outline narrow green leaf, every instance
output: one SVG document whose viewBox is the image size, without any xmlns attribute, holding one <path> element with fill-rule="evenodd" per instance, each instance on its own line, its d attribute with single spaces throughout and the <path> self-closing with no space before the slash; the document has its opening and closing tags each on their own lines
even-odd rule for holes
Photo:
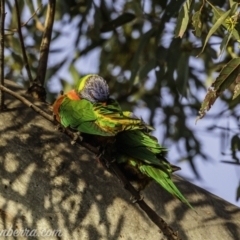
<svg viewBox="0 0 240 240">
<path fill-rule="evenodd" d="M 232 0 L 229 0 L 230 7 L 232 8 L 233 4 L 237 3 Z"/>
<path fill-rule="evenodd" d="M 212 85 L 213 88 L 214 86 L 214 90 L 215 90 L 219 93 L 223 92 L 223 91 L 231 85 L 236 79 L 239 73 L 240 67 L 240 58 L 233 58 L 235 59 L 231 59 L 222 69 L 219 75 L 215 81 Z"/>
<path fill-rule="evenodd" d="M 34 13 L 35 10 L 33 1 L 31 0 L 26 0 L 26 5 L 28 6 L 31 13 Z"/>
<path fill-rule="evenodd" d="M 182 53 L 178 62 L 177 70 L 177 74 L 178 76 L 176 82 L 177 88 L 179 92 L 182 96 L 186 97 L 187 88 L 189 77 L 189 63 L 188 65 L 189 59 L 189 54 L 185 53 Z"/>
<path fill-rule="evenodd" d="M 240 183 L 239 181 L 239 185 L 237 189 L 236 196 L 236 200 L 237 202 L 240 198 Z"/>
<path fill-rule="evenodd" d="M 79 80 L 79 73 L 74 65 L 75 64 L 71 64 L 69 67 L 69 71 L 72 76 L 72 77 L 75 83 L 76 82 Z"/>
<path fill-rule="evenodd" d="M 228 32 L 224 37 L 221 43 L 220 48 L 220 54 L 219 52 L 218 57 L 221 55 L 226 48 L 230 39 L 232 35 L 232 32 Z"/>
<path fill-rule="evenodd" d="M 156 59 L 154 58 L 155 59 L 150 59 L 141 69 L 139 73 L 139 78 L 141 79 L 145 78 L 150 71 L 156 67 Z"/>
<path fill-rule="evenodd" d="M 189 20 L 189 11 L 191 3 L 191 0 L 187 0 L 183 5 L 180 11 L 177 19 L 177 23 L 175 31 L 175 37 L 180 37 L 181 39 L 183 35 L 187 28 L 187 27 Z"/>
<path fill-rule="evenodd" d="M 34 1 L 30 0 L 26 0 L 26 5 L 24 6 L 28 6 L 30 13 L 33 14 L 36 10 L 34 6 Z M 40 11 L 38 11 L 37 14 L 34 14 L 33 17 L 37 22 L 39 22 L 39 18 L 38 16 Z M 40 7 L 41 6 L 42 8 L 42 3 L 38 3 L 37 6 L 38 7 Z M 22 2 L 21 0 L 20 2 Z"/>
<path fill-rule="evenodd" d="M 200 53 L 199 52 L 199 56 L 204 50 L 207 43 L 209 39 L 213 34 L 223 23 L 227 17 L 228 17 L 231 10 L 229 10 L 226 12 L 219 18 L 218 19 L 212 27 L 208 33 L 206 38 L 202 49 Z"/>
<path fill-rule="evenodd" d="M 232 10 L 230 12 L 230 16 L 235 15 L 238 8 L 238 3 L 234 2 L 231 6 L 230 10 Z"/>
<path fill-rule="evenodd" d="M 215 7 L 208 2 L 211 6 L 213 10 L 214 16 L 213 22 L 214 20 L 214 22 L 222 16 L 222 15 L 226 12 L 221 9 L 217 7 Z M 236 13 L 237 9 L 237 4 L 234 4 L 230 10 L 229 16 L 231 16 Z M 236 40 L 240 39 L 239 32 L 235 29 L 233 29 L 232 34 Z M 221 24 L 223 25 L 225 29 L 227 29 L 227 25 L 224 20 L 224 22 Z"/>
<path fill-rule="evenodd" d="M 198 37 L 200 37 L 202 32 L 202 24 L 200 16 L 201 16 L 201 12 L 199 11 L 198 11 L 194 13 L 192 17 L 192 24 L 195 30 L 195 35 Z"/>
<path fill-rule="evenodd" d="M 196 124 L 198 120 L 203 118 L 205 116 L 206 112 L 210 110 L 211 106 L 213 105 L 216 100 L 218 96 L 218 95 L 215 90 L 213 90 L 210 88 L 209 88 L 204 100 L 199 111 L 199 115 L 196 119 L 195 124 Z"/>
<path fill-rule="evenodd" d="M 176 71 L 179 60 L 179 56 L 178 53 L 179 53 L 183 50 L 181 49 L 182 45 L 182 39 L 178 38 L 173 38 L 171 43 L 168 49 L 167 50 L 166 57 L 167 58 L 163 59 L 166 70 L 166 77 L 170 83 L 170 81 L 172 81 L 175 71 Z M 171 83 L 174 84 L 174 82 Z M 159 56 L 158 58 L 160 58 Z"/>
<path fill-rule="evenodd" d="M 139 69 L 139 61 L 140 55 L 145 46 L 155 32 L 155 29 L 153 28 L 151 29 L 142 35 L 141 40 L 138 47 L 137 51 L 135 53 L 132 63 L 132 68 L 130 80 L 130 86 L 132 86 Z"/>
<path fill-rule="evenodd" d="M 204 117 L 206 113 L 211 107 L 214 103 L 220 94 L 232 84 L 232 83 L 237 82 L 237 85 L 234 87 L 237 88 L 234 92 L 234 99 L 238 96 L 240 91 L 239 90 L 240 86 L 236 87 L 239 83 L 238 80 L 240 72 L 240 58 L 233 58 L 235 59 L 230 60 L 222 69 L 219 75 L 215 81 L 212 85 L 212 88 L 209 88 L 204 100 L 202 104 L 199 112 L 199 116 L 197 117 L 196 122 L 200 119 Z"/>
<path fill-rule="evenodd" d="M 60 78 L 60 80 L 62 87 L 63 92 L 66 93 L 72 89 L 73 88 L 73 84 L 69 83 L 67 80 Z"/>
<path fill-rule="evenodd" d="M 234 88 L 234 91 L 233 100 L 239 96 L 240 94 L 240 75 L 239 73 L 236 79 L 236 83 L 237 83 Z"/>
<path fill-rule="evenodd" d="M 215 21 L 214 22 L 220 18 L 225 12 L 225 11 L 218 7 L 216 7 L 209 2 L 207 1 L 210 6 L 211 6 L 213 10 L 214 16 Z M 229 15 L 231 16 L 235 14 L 237 10 L 238 6 L 239 5 L 235 2 L 231 7 L 230 9 L 230 13 Z"/>
<path fill-rule="evenodd" d="M 232 137 L 231 142 L 231 150 L 233 151 L 240 150 L 240 139 L 238 135 L 239 134 L 236 134 Z"/>
<path fill-rule="evenodd" d="M 106 23 L 102 26 L 100 30 L 102 33 L 114 30 L 114 29 L 127 23 L 133 20 L 136 16 L 134 14 L 130 13 L 124 13 L 115 19 Z"/>
</svg>

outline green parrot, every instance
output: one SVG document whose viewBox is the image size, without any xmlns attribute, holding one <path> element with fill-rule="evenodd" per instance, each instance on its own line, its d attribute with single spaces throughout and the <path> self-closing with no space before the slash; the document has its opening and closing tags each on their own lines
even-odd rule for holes
<svg viewBox="0 0 240 240">
<path fill-rule="evenodd" d="M 168 149 L 161 146 L 155 137 L 149 134 L 154 129 L 145 123 L 142 119 L 137 118 L 133 113 L 126 111 L 122 111 L 120 106 L 117 101 L 110 98 L 108 85 L 102 77 L 94 74 L 90 74 L 81 78 L 77 83 L 76 88 L 64 95 L 61 95 L 55 102 L 53 106 L 53 112 L 57 119 L 64 127 L 68 127 L 86 135 L 98 145 L 104 145 L 104 147 L 111 149 L 113 155 L 118 165 L 130 182 L 137 183 L 138 190 L 142 190 L 153 179 L 170 193 L 192 208 L 190 204 L 187 200 L 181 193 L 171 179 L 171 174 L 180 168 L 172 165 L 165 159 L 164 155 Z"/>
</svg>

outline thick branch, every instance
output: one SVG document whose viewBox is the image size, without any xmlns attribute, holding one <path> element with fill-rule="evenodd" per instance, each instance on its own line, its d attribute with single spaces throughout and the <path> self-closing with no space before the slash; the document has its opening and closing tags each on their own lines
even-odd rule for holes
<svg viewBox="0 0 240 240">
<path fill-rule="evenodd" d="M 17 20 L 18 30 L 19 38 L 21 46 L 21 48 L 23 56 L 25 66 L 28 76 L 29 81 L 32 82 L 33 82 L 33 78 L 32 77 L 30 68 L 27 55 L 26 53 L 25 44 L 24 46 L 24 41 L 21 28 L 23 26 L 21 25 L 20 12 L 18 2 L 18 0 L 15 0 L 16 12 Z"/>
<path fill-rule="evenodd" d="M 0 0 L 0 15 L 1 13 L 0 20 L 0 84 L 4 86 L 4 31 L 5 13 L 5 2 L 4 0 Z M 1 111 L 4 110 L 4 92 L 2 91 L 0 91 L 0 109 Z"/>
<path fill-rule="evenodd" d="M 52 29 L 54 21 L 55 10 L 56 0 L 49 0 L 48 5 L 46 18 L 45 25 L 45 29 L 43 35 L 41 44 L 40 49 L 40 55 L 39 64 L 37 72 L 37 77 L 36 81 L 38 85 L 43 86 L 44 84 L 47 66 L 48 57 L 50 44 L 51 41 Z"/>
<path fill-rule="evenodd" d="M 163 233 L 163 234 L 167 236 L 169 240 L 178 240 L 182 239 L 178 236 L 178 233 L 173 230 L 161 217 L 157 215 L 155 211 L 150 208 L 142 198 L 140 195 L 126 178 L 117 165 L 110 159 L 106 156 L 104 155 L 103 157 L 105 161 L 109 164 L 107 164 L 111 172 L 113 172 L 122 183 L 125 189 L 129 191 L 136 201 L 141 209 L 144 211 L 154 224 L 158 226 L 158 227 Z M 55 124 L 57 124 L 57 123 L 53 116 L 50 115 L 45 112 L 25 98 L 17 93 L 12 91 L 4 86 L 0 85 L 0 89 L 13 96 L 38 113 L 48 120 Z M 80 140 L 81 139 L 77 139 L 76 142 L 81 145 L 88 149 L 90 151 L 96 154 L 99 154 L 99 150 L 89 144 Z M 67 135 L 73 139 L 75 139 L 74 133 L 69 129 L 65 129 L 64 131 Z"/>
</svg>

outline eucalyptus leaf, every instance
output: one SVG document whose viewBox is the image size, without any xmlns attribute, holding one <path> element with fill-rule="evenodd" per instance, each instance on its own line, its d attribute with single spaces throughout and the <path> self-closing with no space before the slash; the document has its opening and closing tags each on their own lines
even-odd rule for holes
<svg viewBox="0 0 240 240">
<path fill-rule="evenodd" d="M 231 85 L 236 79 L 239 74 L 240 70 L 240 58 L 233 58 L 235 59 L 231 59 L 222 69 L 219 75 L 215 81 L 212 85 L 213 89 L 219 93 L 223 92 L 223 91 Z"/>
<path fill-rule="evenodd" d="M 188 83 L 189 77 L 189 54 L 185 53 L 183 53 L 180 58 L 178 62 L 177 71 L 177 78 L 176 82 L 177 88 L 179 92 L 182 96 L 186 97 Z"/>
<path fill-rule="evenodd" d="M 179 37 L 182 38 L 185 31 L 186 31 L 189 21 L 189 13 L 191 2 L 191 0 L 187 0 L 183 5 L 181 9 L 177 19 L 177 23 L 175 31 L 175 37 Z"/>
<path fill-rule="evenodd" d="M 217 30 L 223 23 L 225 20 L 229 15 L 231 11 L 232 10 L 228 10 L 228 11 L 221 15 L 209 31 L 206 37 L 204 44 L 200 53 L 199 52 L 199 56 L 204 50 L 206 45 L 210 38 Z"/>
<path fill-rule="evenodd" d="M 201 11 L 198 11 L 194 13 L 192 17 L 192 24 L 195 30 L 195 32 L 194 32 L 197 37 L 200 37 L 201 36 L 202 28 L 201 15 Z"/>
<path fill-rule="evenodd" d="M 221 9 L 222 8 L 216 7 L 210 4 L 213 10 L 214 17 L 213 19 L 215 23 L 216 21 L 226 12 Z M 235 5 L 234 3 L 230 10 L 229 16 L 231 17 L 232 15 L 236 13 L 237 9 L 237 5 L 238 6 L 235 2 Z M 232 32 L 232 34 L 237 41 L 240 37 L 238 30 L 234 28 Z M 227 22 L 223 21 L 222 24 L 226 30 L 228 28 L 226 23 Z"/>
<path fill-rule="evenodd" d="M 155 31 L 154 27 L 153 29 L 151 29 L 142 35 L 141 38 L 139 45 L 133 59 L 132 66 L 132 68 L 130 80 L 130 84 L 133 84 L 134 81 L 139 69 L 140 64 L 139 63 L 139 59 L 140 55 L 143 50 L 145 46 L 153 35 Z"/>
<path fill-rule="evenodd" d="M 128 12 L 124 13 L 115 19 L 106 23 L 102 26 L 100 30 L 102 33 L 111 31 L 118 27 L 123 25 L 127 23 L 133 21 L 131 20 L 135 19 L 135 15 L 131 13 L 126 13 Z"/>
<path fill-rule="evenodd" d="M 79 80 L 79 73 L 75 66 L 73 65 L 75 64 L 71 64 L 69 67 L 69 71 L 75 83 L 76 82 Z"/>
<path fill-rule="evenodd" d="M 224 37 L 221 43 L 220 47 L 220 51 L 218 55 L 218 56 L 222 56 L 221 55 L 226 48 L 230 39 L 232 35 L 232 32 L 228 32 Z"/>
<path fill-rule="evenodd" d="M 234 88 L 234 91 L 233 100 L 239 96 L 240 94 L 240 81 L 237 79 L 240 79 L 240 75 L 238 75 L 237 78 L 236 83 L 237 81 L 237 83 Z"/>
</svg>

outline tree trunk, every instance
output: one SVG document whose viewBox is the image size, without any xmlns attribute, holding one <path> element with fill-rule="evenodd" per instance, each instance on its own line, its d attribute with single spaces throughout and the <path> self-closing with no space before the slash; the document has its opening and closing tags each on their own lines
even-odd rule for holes
<svg viewBox="0 0 240 240">
<path fill-rule="evenodd" d="M 125 191 L 116 178 L 110 174 L 98 163 L 93 155 L 77 145 L 71 145 L 70 140 L 64 133 L 58 132 L 52 124 L 17 100 L 9 97 L 6 101 L 8 111 L 0 113 L 0 161 L 1 167 L 0 172 L 1 176 L 0 187 L 0 234 L 5 235 L 9 230 L 10 239 L 20 239 L 18 235 L 14 238 L 10 230 L 26 231 L 17 233 L 22 233 L 23 238 L 31 239 L 25 235 L 36 232 L 41 240 L 45 235 L 55 234 L 49 230 L 61 230 L 61 236 L 53 236 L 46 239 L 121 239 L 125 240 L 136 239 L 166 239 L 159 230 L 136 205 L 131 202 L 129 193 Z M 192 210 L 166 192 L 154 182 L 144 192 L 144 199 L 173 229 L 178 231 L 182 239 L 191 240 L 207 239 L 214 240 L 240 239 L 240 209 L 233 205 L 188 182 L 175 177 L 177 185 L 197 211 L 197 213 Z"/>
</svg>

